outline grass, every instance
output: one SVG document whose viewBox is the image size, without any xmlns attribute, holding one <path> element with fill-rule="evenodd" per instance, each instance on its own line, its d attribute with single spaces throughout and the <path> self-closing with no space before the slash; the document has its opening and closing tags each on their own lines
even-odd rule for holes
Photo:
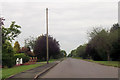
<svg viewBox="0 0 120 80">
<path fill-rule="evenodd" d="M 119 61 L 95 61 L 93 62 L 97 63 L 108 66 L 119 67 L 120 69 L 120 65 Z"/>
<path fill-rule="evenodd" d="M 96 63 L 101 64 L 107 66 L 119 67 L 120 69 L 120 62 L 118 61 L 95 61 L 91 59 L 83 59 L 80 57 L 74 57 L 77 59 L 81 59 L 87 61 Z"/>
<path fill-rule="evenodd" d="M 16 67 L 8 68 L 3 68 L 2 71 L 2 79 L 4 79 L 10 77 L 12 75 L 14 75 L 21 72 L 31 69 L 36 67 L 41 66 L 47 63 L 45 62 L 47 61 L 43 61 L 41 62 L 37 62 L 37 64 L 27 65 L 20 66 Z M 51 63 L 55 61 L 57 60 L 55 59 L 51 59 L 50 58 L 49 63 Z M 1 72 L 1 71 L 0 70 L 0 72 Z"/>
<path fill-rule="evenodd" d="M 3 67 L 2 72 L 2 79 L 4 79 L 10 77 L 12 75 L 14 75 L 23 71 L 31 69 L 42 65 L 44 64 L 33 64 L 31 65 L 25 65 L 16 67 L 8 68 L 4 69 Z"/>
</svg>

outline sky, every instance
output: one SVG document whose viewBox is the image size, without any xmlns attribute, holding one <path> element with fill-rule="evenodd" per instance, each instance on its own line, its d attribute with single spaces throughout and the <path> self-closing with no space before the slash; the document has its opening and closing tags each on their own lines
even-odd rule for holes
<svg viewBox="0 0 120 80">
<path fill-rule="evenodd" d="M 89 36 L 87 33 L 91 32 L 94 26 L 95 27 L 99 27 L 107 29 L 110 29 L 113 24 L 118 22 L 118 1 L 120 0 L 0 0 L 0 16 L 2 16 L 6 19 L 4 23 L 5 23 L 4 27 L 9 27 L 9 26 L 11 23 L 11 21 L 14 21 L 23 28 L 21 28 L 22 33 L 14 40 L 19 42 L 22 48 L 24 45 L 24 40 L 30 36 L 35 37 L 37 37 L 41 35 L 46 33 L 46 24 L 45 9 L 47 8 L 49 9 L 48 14 L 49 12 L 49 35 L 53 36 L 58 42 L 59 40 L 60 48 L 66 50 L 66 51 L 68 55 L 71 51 L 72 50 L 76 48 L 80 45 L 87 43 L 89 40 Z"/>
</svg>

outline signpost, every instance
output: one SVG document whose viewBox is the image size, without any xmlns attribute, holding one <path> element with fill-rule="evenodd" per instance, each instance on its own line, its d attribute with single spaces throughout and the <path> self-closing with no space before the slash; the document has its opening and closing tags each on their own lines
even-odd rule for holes
<svg viewBox="0 0 120 80">
<path fill-rule="evenodd" d="M 23 59 L 21 57 L 20 59 L 18 58 L 17 57 L 16 62 L 17 67 L 18 65 L 22 65 L 23 63 Z"/>
</svg>

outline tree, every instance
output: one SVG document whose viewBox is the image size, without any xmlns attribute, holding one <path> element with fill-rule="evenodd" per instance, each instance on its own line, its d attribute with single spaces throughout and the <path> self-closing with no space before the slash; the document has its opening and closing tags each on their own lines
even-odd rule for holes
<svg viewBox="0 0 120 80">
<path fill-rule="evenodd" d="M 72 57 L 77 57 L 76 49 L 72 50 L 69 56 Z"/>
<path fill-rule="evenodd" d="M 16 41 L 14 45 L 14 49 L 16 53 L 17 52 L 18 53 L 20 49 L 20 45 L 18 41 Z"/>
<path fill-rule="evenodd" d="M 13 67 L 11 66 L 13 66 L 15 62 L 14 57 L 14 53 L 15 53 L 12 47 L 10 41 L 11 43 L 13 39 L 14 41 L 15 37 L 16 37 L 22 32 L 18 29 L 20 28 L 22 28 L 14 23 L 16 22 L 11 22 L 13 23 L 9 26 L 11 27 L 6 28 L 2 26 L 2 60 L 3 66 Z"/>
<path fill-rule="evenodd" d="M 22 47 L 19 51 L 19 53 L 23 53 L 28 56 L 32 57 L 35 56 L 34 54 L 30 49 L 30 47 Z"/>
<path fill-rule="evenodd" d="M 39 36 L 35 43 L 34 49 L 34 53 L 38 58 L 42 60 L 46 60 L 46 35 L 42 35 L 40 36 Z M 55 40 L 57 39 L 55 39 L 51 36 L 49 34 L 48 39 L 49 47 L 48 45 L 49 49 L 49 52 L 48 50 L 49 54 L 49 58 L 54 58 L 54 59 L 59 57 L 57 57 L 60 53 L 60 47 L 58 41 Z"/>
<path fill-rule="evenodd" d="M 25 53 L 31 50 L 30 49 L 29 47 L 23 47 L 18 51 L 21 53 Z"/>
<path fill-rule="evenodd" d="M 69 52 L 68 57 L 72 57 L 71 52 L 70 54 Z"/>
<path fill-rule="evenodd" d="M 15 39 L 15 37 L 16 37 L 22 32 L 18 29 L 22 27 L 20 26 L 15 24 L 15 21 L 13 21 L 9 28 L 6 28 L 2 26 L 2 43 L 3 43 L 7 40 L 11 42 L 13 42 L 11 41 Z"/>
<path fill-rule="evenodd" d="M 86 59 L 84 58 L 88 58 L 88 54 L 86 54 L 86 46 L 88 45 L 84 44 L 82 45 L 81 45 L 75 49 L 71 51 L 71 53 L 67 56 L 72 57 L 80 57 Z"/>
<path fill-rule="evenodd" d="M 34 49 L 34 45 L 35 45 L 36 38 L 30 36 L 29 38 L 25 39 L 25 47 L 30 47 L 32 51 Z"/>
<path fill-rule="evenodd" d="M 87 44 L 85 53 L 89 56 L 88 57 L 96 61 L 99 61 L 103 60 L 99 54 L 98 53 L 95 47 L 93 46 L 91 45 L 93 44 Z"/>
<path fill-rule="evenodd" d="M 116 30 L 120 29 L 120 25 L 117 23 L 118 24 L 113 24 L 112 29 L 111 27 L 110 32 L 116 31 Z"/>
<path fill-rule="evenodd" d="M 89 42 L 90 46 L 91 44 L 92 49 L 93 49 L 98 52 L 96 52 L 98 57 L 99 56 L 100 56 L 102 60 L 108 60 L 109 61 L 110 60 L 110 56 L 111 48 L 112 48 L 110 36 L 109 32 L 104 29 L 94 29 L 93 32 L 90 33 L 91 39 Z"/>
<path fill-rule="evenodd" d="M 86 58 L 88 58 L 88 54 L 86 54 L 86 44 L 82 45 L 80 45 L 76 50 L 77 57 L 81 57 L 85 59 Z"/>
<path fill-rule="evenodd" d="M 120 59 L 120 51 L 119 46 L 120 48 L 120 35 L 119 37 L 120 33 L 120 25 L 118 24 L 114 24 L 111 29 L 110 32 L 110 37 L 112 46 L 111 55 L 112 60 L 116 60 L 119 61 Z"/>
<path fill-rule="evenodd" d="M 67 55 L 66 51 L 64 50 L 59 51 L 62 53 L 65 58 Z"/>
<path fill-rule="evenodd" d="M 90 34 L 90 40 L 87 46 L 86 51 L 87 52 L 89 53 L 91 57 L 95 60 L 119 60 L 120 58 L 120 53 L 119 55 L 120 51 L 119 49 L 120 45 L 120 35 L 119 37 L 120 33 L 120 28 L 119 24 L 113 24 L 113 25 L 110 30 L 100 29 L 98 28 L 93 30 Z"/>
</svg>

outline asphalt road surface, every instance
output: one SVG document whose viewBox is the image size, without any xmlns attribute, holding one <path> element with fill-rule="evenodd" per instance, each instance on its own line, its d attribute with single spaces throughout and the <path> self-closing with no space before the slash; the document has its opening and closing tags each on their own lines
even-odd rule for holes
<svg viewBox="0 0 120 80">
<path fill-rule="evenodd" d="M 79 59 L 67 58 L 69 59 L 66 59 L 57 65 L 48 72 L 42 76 L 40 77 L 43 78 L 118 78 L 118 68 L 107 66 L 102 65 L 95 63 L 90 62 L 81 60 Z"/>
</svg>

